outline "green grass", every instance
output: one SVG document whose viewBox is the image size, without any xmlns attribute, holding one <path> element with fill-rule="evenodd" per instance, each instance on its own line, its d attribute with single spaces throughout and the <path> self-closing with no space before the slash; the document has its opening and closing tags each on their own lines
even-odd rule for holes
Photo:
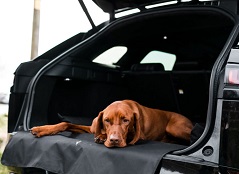
<svg viewBox="0 0 239 174">
<path fill-rule="evenodd" d="M 0 165 L 0 174 L 5 174 L 9 173 L 9 171 L 7 167 L 2 165 L 1 163 Z M 2 157 L 2 153 L 0 153 L 0 159 Z"/>
</svg>

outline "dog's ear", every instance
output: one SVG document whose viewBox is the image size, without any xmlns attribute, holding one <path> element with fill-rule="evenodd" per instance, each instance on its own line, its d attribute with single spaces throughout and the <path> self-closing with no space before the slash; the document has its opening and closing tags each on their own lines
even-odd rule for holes
<svg viewBox="0 0 239 174">
<path fill-rule="evenodd" d="M 103 115 L 103 111 L 101 111 L 101 113 L 100 111 L 98 115 L 93 121 L 91 127 L 91 134 L 92 132 L 95 136 L 96 137 L 101 134 L 101 132 L 103 128 L 103 124 L 102 119 Z"/>
<path fill-rule="evenodd" d="M 139 122 L 140 118 L 140 115 L 138 113 L 134 113 L 134 123 L 135 133 L 133 139 L 129 144 L 134 145 L 139 139 L 143 137 L 142 133 L 141 132 L 140 120 Z"/>
</svg>

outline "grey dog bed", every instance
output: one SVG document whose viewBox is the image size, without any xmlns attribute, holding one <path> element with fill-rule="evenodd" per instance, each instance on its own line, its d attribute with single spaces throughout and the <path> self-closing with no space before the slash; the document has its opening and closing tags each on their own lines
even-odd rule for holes
<svg viewBox="0 0 239 174">
<path fill-rule="evenodd" d="M 54 173 L 63 174 L 75 174 L 79 173 L 90 174 L 130 174 L 134 173 L 141 174 L 154 174 L 163 156 L 172 151 L 185 148 L 185 146 L 152 141 L 142 141 L 133 146 L 128 146 L 124 148 L 108 148 L 101 144 L 94 143 L 94 138 L 92 134 L 72 134 L 68 132 L 64 135 L 44 136 L 46 137 L 38 138 L 34 137 L 30 132 L 17 132 L 10 140 L 5 149 L 2 159 L 2 165 L 21 167 L 29 167 L 40 168 Z"/>
</svg>

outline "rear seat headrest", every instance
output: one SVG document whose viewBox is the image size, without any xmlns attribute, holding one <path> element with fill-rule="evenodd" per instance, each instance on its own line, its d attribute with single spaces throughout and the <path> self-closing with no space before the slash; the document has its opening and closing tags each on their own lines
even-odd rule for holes
<svg viewBox="0 0 239 174">
<path fill-rule="evenodd" d="M 133 64 L 131 67 L 131 71 L 163 71 L 165 70 L 163 64 L 159 63 L 146 63 L 142 64 Z"/>
</svg>

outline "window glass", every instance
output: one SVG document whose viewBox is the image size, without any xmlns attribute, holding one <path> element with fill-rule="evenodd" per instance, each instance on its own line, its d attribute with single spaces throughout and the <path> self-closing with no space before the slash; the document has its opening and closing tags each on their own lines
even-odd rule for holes
<svg viewBox="0 0 239 174">
<path fill-rule="evenodd" d="M 146 10 L 147 9 L 158 7 L 169 5 L 175 4 L 179 2 L 177 1 L 171 1 L 169 2 L 158 3 L 156 4 L 145 6 Z"/>
<path fill-rule="evenodd" d="M 94 59 L 93 62 L 104 64 L 110 65 L 114 65 L 127 51 L 127 48 L 123 46 L 116 46 L 114 47 L 113 47 L 107 50 Z"/>
<path fill-rule="evenodd" d="M 115 14 L 115 17 L 118 18 L 132 14 L 140 12 L 140 10 L 138 9 L 133 9 L 129 10 L 121 12 Z"/>
<path fill-rule="evenodd" d="M 165 70 L 170 71 L 172 70 L 176 60 L 176 55 L 164 52 L 158 51 L 152 51 L 148 53 L 143 59 L 140 63 L 162 63 L 164 66 Z"/>
</svg>

